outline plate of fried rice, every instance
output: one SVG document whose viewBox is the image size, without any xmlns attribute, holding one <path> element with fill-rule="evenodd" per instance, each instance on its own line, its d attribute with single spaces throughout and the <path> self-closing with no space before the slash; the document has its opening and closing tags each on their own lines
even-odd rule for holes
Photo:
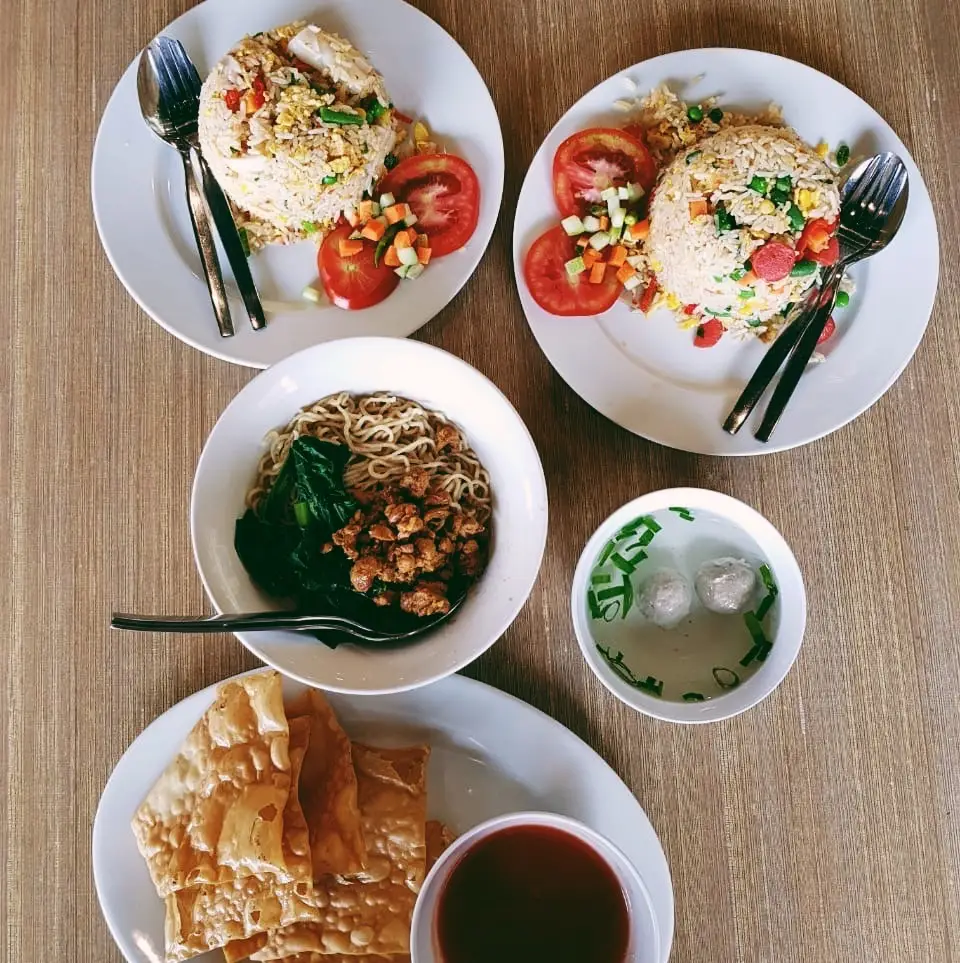
<svg viewBox="0 0 960 963">
<path fill-rule="evenodd" d="M 183 341 L 224 360 L 261 368 L 314 344 L 347 336 L 409 336 L 444 308 L 472 275 L 490 240 L 501 200 L 504 174 L 503 142 L 497 113 L 483 79 L 463 49 L 438 24 L 402 0 L 285 0 L 265 6 L 248 0 L 204 0 L 161 31 L 182 42 L 203 80 L 199 106 L 198 145 L 231 206 L 266 313 L 267 327 L 255 332 L 248 321 L 224 252 L 219 253 L 237 334 L 222 339 L 215 324 L 185 201 L 182 165 L 176 151 L 157 139 L 141 118 L 136 89 L 137 56 L 122 76 L 104 111 L 92 159 L 92 200 L 100 237 L 116 274 L 147 314 Z"/>
<path fill-rule="evenodd" d="M 920 342 L 932 310 L 938 281 L 939 247 L 933 210 L 922 178 L 905 145 L 874 109 L 836 81 L 800 63 L 769 54 L 737 49 L 703 49 L 668 54 L 626 69 L 589 91 L 554 127 L 533 159 L 518 200 L 514 234 L 515 271 L 520 298 L 530 327 L 554 368 L 583 399 L 619 425 L 660 444 L 702 454 L 747 455 L 787 449 L 812 441 L 846 424 L 879 399 L 903 371 Z M 909 171 L 910 199 L 901 231 L 885 252 L 855 266 L 843 280 L 835 312 L 796 394 L 769 444 L 758 443 L 747 429 L 732 437 L 720 425 L 789 314 L 839 257 L 836 229 L 844 178 L 862 158 L 885 149 L 901 155 Z"/>
</svg>

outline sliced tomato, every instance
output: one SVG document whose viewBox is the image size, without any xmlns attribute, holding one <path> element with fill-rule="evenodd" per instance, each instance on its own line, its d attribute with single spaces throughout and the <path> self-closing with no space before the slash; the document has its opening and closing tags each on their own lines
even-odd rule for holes
<svg viewBox="0 0 960 963">
<path fill-rule="evenodd" d="M 318 255 L 318 269 L 325 292 L 336 306 L 349 310 L 356 310 L 370 307 L 385 299 L 399 284 L 399 278 L 392 269 L 384 264 L 382 258 L 379 265 L 374 264 L 375 248 L 373 244 L 364 244 L 360 252 L 350 257 L 342 257 L 339 252 L 340 241 L 348 238 L 354 230 L 348 225 L 343 225 L 332 232 L 325 238 Z"/>
<path fill-rule="evenodd" d="M 648 193 L 656 180 L 656 165 L 643 142 L 625 131 L 613 128 L 593 128 L 576 133 L 559 146 L 553 161 L 553 182 L 555 198 L 561 214 L 566 215 L 583 213 L 590 205 L 601 203 L 600 192 L 612 186 L 625 186 L 630 183 L 639 183 Z"/>
<path fill-rule="evenodd" d="M 406 202 L 418 218 L 417 231 L 428 235 L 433 258 L 441 257 L 461 248 L 469 241 L 478 223 L 480 203 L 480 187 L 478 179 L 472 168 L 465 160 L 451 154 L 423 154 L 406 158 L 387 174 L 381 184 L 381 192 L 393 194 L 398 202 Z"/>
<path fill-rule="evenodd" d="M 573 239 L 558 225 L 541 235 L 530 247 L 524 263 L 524 274 L 527 286 L 536 303 L 550 314 L 562 316 L 583 316 L 603 313 L 615 303 L 622 289 L 612 270 L 606 271 L 603 279 L 598 283 L 590 283 L 588 271 L 571 276 L 567 272 L 564 264 L 580 254 Z"/>
<path fill-rule="evenodd" d="M 658 280 L 654 277 L 645 287 L 636 302 L 639 309 L 644 313 L 649 313 L 659 288 Z"/>
<path fill-rule="evenodd" d="M 725 331 L 722 322 L 716 318 L 709 318 L 696 328 L 694 342 L 694 346 L 701 348 L 706 348 L 711 347 L 717 344 Z"/>
<path fill-rule="evenodd" d="M 817 344 L 822 344 L 831 338 L 835 332 L 836 328 L 835 322 L 832 316 L 828 318 L 828 319 L 818 340 Z"/>
<path fill-rule="evenodd" d="M 807 249 L 805 257 L 822 265 L 827 266 L 835 264 L 839 258 L 839 243 L 836 237 L 830 237 L 825 247 L 821 250 L 817 250 Z"/>
<path fill-rule="evenodd" d="M 836 228 L 836 220 L 828 220 L 821 218 L 815 218 L 806 223 L 797 242 L 797 250 L 802 255 L 809 251 L 819 252 L 825 249 Z"/>
</svg>

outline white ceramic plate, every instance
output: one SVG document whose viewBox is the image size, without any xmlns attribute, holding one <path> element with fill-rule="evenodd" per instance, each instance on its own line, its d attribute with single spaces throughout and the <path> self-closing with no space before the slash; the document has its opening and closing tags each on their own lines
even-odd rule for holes
<svg viewBox="0 0 960 963">
<path fill-rule="evenodd" d="M 413 117 L 423 117 L 441 145 L 465 158 L 475 169 L 482 189 L 478 228 L 465 248 L 437 261 L 418 281 L 403 285 L 380 305 L 355 313 L 302 300 L 301 289 L 316 278 L 316 247 L 310 242 L 260 252 L 250 262 L 268 313 L 268 328 L 256 333 L 250 327 L 222 251 L 221 262 L 230 290 L 236 336 L 223 340 L 217 331 L 185 204 L 182 165 L 176 152 L 152 135 L 141 118 L 136 91 L 136 58 L 122 76 L 104 112 L 93 153 L 92 200 L 101 241 L 118 277 L 147 314 L 178 338 L 216 357 L 254 367 L 265 367 L 298 350 L 331 339 L 357 335 L 409 336 L 445 307 L 472 275 L 492 235 L 502 196 L 504 167 L 502 135 L 496 111 L 482 77 L 461 47 L 435 22 L 401 0 L 279 0 L 266 4 L 257 0 L 205 0 L 171 23 L 162 33 L 182 41 L 202 76 L 244 35 L 299 19 L 312 20 L 344 35 L 373 60 L 398 108 Z"/>
<path fill-rule="evenodd" d="M 433 747 L 427 781 L 429 817 L 443 820 L 459 834 L 486 820 L 512 811 L 545 810 L 578 819 L 623 850 L 643 878 L 654 908 L 661 941 L 661 962 L 668 961 L 674 926 L 672 887 L 667 863 L 653 827 L 627 787 L 598 755 L 559 723 L 526 704 L 488 686 L 460 677 L 453 677 L 426 689 L 374 699 L 331 695 L 331 702 L 350 736 L 382 744 L 426 741 Z M 93 827 L 93 868 L 98 898 L 110 931 L 126 959 L 132 963 L 159 963 L 163 958 L 163 904 L 157 896 L 129 825 L 135 810 L 177 750 L 184 737 L 214 699 L 213 685 L 179 703 L 146 728 L 121 758 L 103 791 Z M 284 692 L 292 697 L 303 687 L 287 679 Z M 197 959 L 210 962 L 221 957 L 213 952 Z"/>
<path fill-rule="evenodd" d="M 461 610 L 447 623 L 420 640 L 386 651 L 343 645 L 333 650 L 312 639 L 288 632 L 246 633 L 237 636 L 254 654 L 281 671 L 309 684 L 333 691 L 364 693 L 396 691 L 423 685 L 457 671 L 491 646 L 511 624 L 530 594 L 538 573 L 546 541 L 547 493 L 540 457 L 522 420 L 506 398 L 489 380 L 464 362 L 443 351 L 415 341 L 383 338 L 359 338 L 321 344 L 283 360 L 250 382 L 227 407 L 208 438 L 197 467 L 191 503 L 191 530 L 196 561 L 208 596 L 219 612 L 261 611 L 277 607 L 250 580 L 233 547 L 235 521 L 244 511 L 245 495 L 253 483 L 267 432 L 286 425 L 300 408 L 339 391 L 361 394 L 389 391 L 445 414 L 461 428 L 490 475 L 494 507 L 491 552 L 487 570 L 471 591 Z"/>
<path fill-rule="evenodd" d="M 919 171 L 895 132 L 868 104 L 836 81 L 804 65 L 766 53 L 733 49 L 700 49 L 667 54 L 628 68 L 598 85 L 573 106 L 550 132 L 531 164 L 518 201 L 514 234 L 514 261 L 521 302 L 532 331 L 554 368 L 585 401 L 622 427 L 655 442 L 686 451 L 717 455 L 751 455 L 783 450 L 810 442 L 843 426 L 877 401 L 899 376 L 919 344 L 932 311 L 938 281 L 939 247 L 932 205 Z M 884 252 L 852 269 L 857 287 L 849 308 L 836 311 L 838 332 L 825 347 L 826 363 L 809 369 L 769 443 L 762 444 L 752 437 L 763 406 L 735 437 L 722 432 L 721 424 L 762 357 L 764 345 L 727 338 L 711 349 L 693 349 L 691 331 L 681 331 L 665 311 L 646 318 L 620 302 L 603 316 L 572 318 L 550 316 L 535 304 L 523 279 L 523 259 L 534 238 L 559 221 L 552 193 L 551 165 L 557 146 L 569 135 L 587 127 L 625 124 L 628 115 L 614 107 L 618 99 L 631 96 L 628 80 L 634 81 L 643 93 L 664 82 L 692 103 L 715 93 L 723 105 L 751 111 L 772 102 L 782 105 L 785 120 L 809 142 L 848 143 L 854 156 L 890 149 L 901 156 L 909 168 L 910 204 L 899 235 Z"/>
</svg>

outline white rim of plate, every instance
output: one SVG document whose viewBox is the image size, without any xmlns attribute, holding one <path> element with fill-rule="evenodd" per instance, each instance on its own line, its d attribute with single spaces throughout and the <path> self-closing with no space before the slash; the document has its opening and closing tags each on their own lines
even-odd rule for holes
<svg viewBox="0 0 960 963">
<path fill-rule="evenodd" d="M 865 100 L 835 79 L 799 61 L 752 49 L 715 47 L 675 51 L 634 64 L 605 79 L 577 100 L 551 129 L 537 151 L 526 174 L 517 203 L 513 237 L 515 281 L 528 325 L 552 367 L 576 394 L 611 421 L 651 442 L 698 454 L 742 457 L 774 453 L 808 444 L 845 426 L 875 404 L 895 383 L 913 357 L 926 330 L 935 302 L 939 277 L 939 240 L 933 208 L 924 180 L 909 151 L 889 124 Z M 567 136 L 584 127 L 606 123 L 620 127 L 628 115 L 616 109 L 615 100 L 629 95 L 627 81 L 634 81 L 634 74 L 643 74 L 636 94 L 668 81 L 675 88 L 677 77 L 689 78 L 690 84 L 712 84 L 710 65 L 701 71 L 677 70 L 672 64 L 699 59 L 741 58 L 776 69 L 801 70 L 871 119 L 868 133 L 881 149 L 893 150 L 903 158 L 910 177 L 910 201 L 905 226 L 929 241 L 927 271 L 912 315 L 922 319 L 902 346 L 896 364 L 837 420 L 809 431 L 794 429 L 796 437 L 784 439 L 792 423 L 789 408 L 772 438 L 766 445 L 751 438 L 753 420 L 735 436 L 727 435 L 719 426 L 762 354 L 743 372 L 735 391 L 724 394 L 723 412 L 708 439 L 698 435 L 696 441 L 678 441 L 675 435 L 647 422 L 630 407 L 635 396 L 596 398 L 599 390 L 583 373 L 587 347 L 609 341 L 615 364 L 620 353 L 611 334 L 601 333 L 597 317 L 551 318 L 532 301 L 523 278 L 523 261 L 530 242 L 543 230 L 560 219 L 554 208 L 548 170 L 556 147 Z M 564 350 L 557 346 L 557 332 L 568 321 L 590 327 L 594 342 Z M 543 179 L 551 204 L 539 214 L 520 220 L 534 178 Z M 655 379 L 651 392 L 665 390 L 694 398 L 705 394 L 703 387 L 680 389 L 680 380 Z M 586 105 L 604 85 L 612 88 L 608 104 L 588 109 Z M 791 403 L 795 412 L 801 402 L 802 389 Z M 633 361 L 630 377 L 644 376 Z M 616 381 L 629 381 L 622 370 L 615 375 Z M 668 323 L 666 313 L 652 323 Z M 618 304 L 603 316 L 627 307 Z M 722 78 L 711 86 L 711 94 L 723 82 Z M 789 125 L 793 118 L 785 110 L 785 120 Z M 828 348 L 836 350 L 836 338 Z"/>
<path fill-rule="evenodd" d="M 659 490 L 642 495 L 623 505 L 604 520 L 589 539 L 578 560 L 571 587 L 570 600 L 571 616 L 576 637 L 584 660 L 602 684 L 619 700 L 642 714 L 667 722 L 686 724 L 705 724 L 729 719 L 754 707 L 771 695 L 780 685 L 795 663 L 801 648 L 806 628 L 807 598 L 801 570 L 792 549 L 777 528 L 757 510 L 736 498 L 713 490 L 687 487 Z M 598 655 L 586 610 L 586 593 L 591 571 L 604 545 L 617 530 L 640 515 L 668 509 L 672 504 L 702 510 L 724 517 L 752 537 L 775 572 L 781 589 L 779 600 L 781 615 L 771 659 L 742 685 L 725 695 L 697 703 L 672 702 L 647 695 L 617 678 Z"/>
<path fill-rule="evenodd" d="M 596 751 L 560 722 L 519 698 L 480 681 L 453 674 L 425 690 L 401 693 L 396 697 L 407 699 L 425 693 L 435 694 L 442 688 L 481 692 L 494 702 L 505 701 L 530 714 L 551 733 L 551 745 L 565 745 L 572 756 L 586 753 L 593 763 L 614 781 L 610 784 L 621 790 L 624 804 L 635 806 L 639 816 L 636 822 L 644 841 L 639 849 L 645 859 L 649 856 L 660 885 L 654 888 L 649 877 L 641 873 L 650 898 L 660 935 L 661 963 L 668 963 L 673 939 L 675 920 L 673 887 L 668 863 L 658 836 L 644 809 L 628 787 L 610 765 Z M 95 887 L 102 914 L 112 938 L 126 959 L 134 959 L 127 952 L 128 942 L 119 931 L 119 923 L 105 910 L 104 881 L 110 869 L 102 864 L 99 853 L 110 846 L 106 840 L 117 836 L 115 824 L 106 825 L 101 821 L 104 805 L 124 781 L 124 770 L 136 756 L 137 744 L 159 730 L 167 716 L 186 710 L 187 703 L 195 711 L 194 720 L 199 719 L 212 700 L 217 688 L 227 682 L 263 670 L 255 669 L 217 682 L 184 698 L 159 715 L 139 733 L 117 761 L 101 793 L 92 827 L 92 865 Z M 333 700 L 356 700 L 356 704 L 373 705 L 374 700 L 356 696 L 334 695 Z M 302 683 L 285 679 L 285 697 L 303 687 Z M 635 860 L 627 856 L 628 861 L 640 872 Z M 614 842 L 621 849 L 627 848 L 623 842 Z M 131 833 L 130 845 L 136 845 Z"/>
<path fill-rule="evenodd" d="M 92 153 L 90 180 L 93 215 L 103 250 L 118 280 L 144 313 L 174 337 L 203 353 L 233 364 L 262 369 L 291 354 L 317 343 L 346 336 L 342 333 L 299 344 L 268 359 L 257 357 L 258 347 L 256 340 L 239 339 L 241 334 L 254 336 L 225 259 L 220 250 L 232 315 L 237 333 L 233 338 L 213 338 L 217 329 L 203 279 L 176 255 L 179 282 L 199 286 L 192 308 L 204 313 L 204 331 L 212 332 L 210 342 L 203 343 L 164 308 L 164 298 L 155 291 L 147 292 L 131 278 L 131 264 L 124 250 L 124 237 L 108 227 L 112 186 L 104 169 L 106 153 L 118 149 L 120 135 L 113 136 L 114 113 L 123 109 L 124 98 L 136 99 L 136 70 L 142 51 L 138 52 L 118 80 L 101 115 Z M 448 306 L 475 273 L 489 245 L 499 219 L 505 175 L 505 159 L 502 129 L 492 96 L 480 72 L 462 46 L 436 21 L 404 0 L 376 0 L 395 4 L 420 20 L 430 31 L 438 29 L 464 60 L 464 68 L 470 70 L 484 92 L 496 129 L 496 142 L 486 144 L 493 175 L 481 179 L 481 211 L 477 228 L 466 248 L 450 256 L 469 258 L 469 267 L 431 307 L 429 315 L 412 326 L 409 321 L 402 325 L 403 334 L 386 332 L 379 321 L 376 331 L 358 332 L 356 336 L 410 336 Z M 219 5 L 225 18 L 234 0 L 204 0 L 170 22 L 159 33 L 188 42 L 192 25 Z M 119 122 L 142 125 L 155 154 L 146 155 L 141 161 L 148 164 L 163 151 L 175 152 L 150 133 L 137 112 Z M 318 12 L 317 7 L 340 5 L 343 0 L 321 0 L 296 14 L 288 8 L 298 0 L 280 0 L 293 19 Z M 289 310 L 272 319 L 268 310 L 268 326 L 296 323 Z M 175 240 L 164 230 L 165 242 L 175 249 Z M 144 199 L 144 208 L 153 213 L 153 204 Z M 267 29 L 271 24 L 259 24 L 249 29 Z M 318 319 L 316 328 L 322 335 L 323 325 Z M 304 285 L 316 278 L 304 277 Z M 392 315 L 404 315 L 399 307 Z M 244 30 L 236 30 L 238 41 Z M 130 212 L 131 223 L 137 211 Z M 328 305 L 330 311 L 342 310 Z M 385 304 L 398 295 L 396 291 Z"/>
</svg>

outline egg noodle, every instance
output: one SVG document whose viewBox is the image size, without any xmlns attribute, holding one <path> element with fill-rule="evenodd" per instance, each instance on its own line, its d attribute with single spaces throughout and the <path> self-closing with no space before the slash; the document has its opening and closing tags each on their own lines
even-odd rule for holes
<svg viewBox="0 0 960 963">
<path fill-rule="evenodd" d="M 453 506 L 470 509 L 483 524 L 492 514 L 489 474 L 467 443 L 461 431 L 442 414 L 427 410 L 415 402 L 386 393 L 360 396 L 339 392 L 302 409 L 286 427 L 269 433 L 266 438 L 268 449 L 259 462 L 256 483 L 247 495 L 247 506 L 255 509 L 279 473 L 294 440 L 304 434 L 325 441 L 347 445 L 352 453 L 344 473 L 345 484 L 351 489 L 369 491 L 398 480 L 411 468 L 421 468 L 449 495 Z"/>
</svg>

